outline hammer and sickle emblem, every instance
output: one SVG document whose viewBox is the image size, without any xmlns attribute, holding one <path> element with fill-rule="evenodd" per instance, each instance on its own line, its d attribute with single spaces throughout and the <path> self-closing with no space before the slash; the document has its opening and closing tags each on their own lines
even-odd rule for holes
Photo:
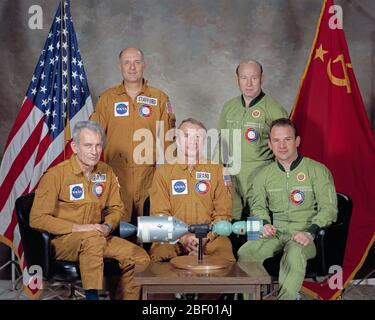
<svg viewBox="0 0 375 320">
<path fill-rule="evenodd" d="M 343 68 L 344 78 L 339 78 L 333 75 L 331 68 L 331 60 L 333 59 L 329 59 L 329 61 L 327 65 L 327 73 L 330 80 L 334 85 L 339 86 L 345 86 L 347 91 L 347 93 L 351 93 L 351 88 L 350 81 L 348 75 L 347 68 L 352 68 L 352 65 L 349 63 L 345 63 L 343 54 L 342 54 L 337 56 L 337 58 L 332 62 L 334 63 L 341 62 L 342 68 Z"/>
</svg>

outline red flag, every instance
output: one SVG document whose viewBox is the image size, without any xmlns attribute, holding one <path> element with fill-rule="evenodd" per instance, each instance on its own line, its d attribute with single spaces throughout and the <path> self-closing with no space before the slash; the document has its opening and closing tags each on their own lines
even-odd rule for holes
<svg viewBox="0 0 375 320">
<path fill-rule="evenodd" d="M 375 141 L 355 77 L 343 28 L 334 28 L 338 21 L 334 9 L 332 0 L 325 0 L 317 27 L 315 38 L 307 65 L 301 81 L 298 95 L 291 116 L 298 128 L 301 138 L 300 153 L 312 158 L 326 165 L 332 171 L 337 191 L 349 195 L 353 201 L 353 209 L 343 266 L 343 283 L 345 288 L 353 278 L 362 265 L 375 239 L 375 189 L 374 185 L 375 177 Z M 323 299 L 333 299 L 338 298 L 342 290 L 331 288 L 327 279 L 325 283 L 315 283 L 305 282 L 303 291 Z"/>
<path fill-rule="evenodd" d="M 0 240 L 11 248 L 19 260 L 21 268 L 25 267 L 24 255 L 14 207 L 16 199 L 20 196 L 34 191 L 44 171 L 69 157 L 72 152 L 69 144 L 65 143 L 71 136 L 69 128 L 74 126 L 77 121 L 87 120 L 93 111 L 93 107 L 84 69 L 81 58 L 70 12 L 70 0 L 65 0 L 60 3 L 43 49 L 38 61 L 23 103 L 8 138 L 0 168 Z M 41 291 L 29 285 L 27 292 L 32 299 L 39 296 Z"/>
</svg>

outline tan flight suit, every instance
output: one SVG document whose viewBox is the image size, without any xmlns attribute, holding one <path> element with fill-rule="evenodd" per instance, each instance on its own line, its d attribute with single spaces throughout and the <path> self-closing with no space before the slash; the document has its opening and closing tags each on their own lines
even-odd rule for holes
<svg viewBox="0 0 375 320">
<path fill-rule="evenodd" d="M 170 129 L 175 127 L 175 117 L 167 95 L 159 89 L 149 86 L 145 80 L 142 89 L 134 102 L 127 93 L 123 83 L 107 90 L 101 95 L 94 111 L 90 119 L 96 121 L 105 129 L 107 136 L 107 143 L 104 150 L 104 161 L 110 165 L 119 179 L 121 197 L 125 206 L 125 216 L 121 219 L 130 222 L 134 210 L 137 216 L 143 215 L 143 204 L 148 195 L 148 191 L 151 186 L 153 176 L 155 169 L 155 164 L 158 156 L 156 153 L 156 139 L 159 131 L 164 145 L 161 149 L 165 150 L 173 142 L 164 141 L 165 133 Z M 137 129 L 148 129 L 151 134 L 150 143 L 146 145 L 153 150 L 148 158 L 147 163 L 142 163 L 142 157 L 146 157 L 146 153 L 133 159 L 133 151 L 138 145 L 142 146 L 146 146 L 144 137 L 137 141 L 132 137 Z M 162 121 L 164 128 L 164 136 L 161 130 L 157 130 L 156 125 L 156 121 Z"/>
<path fill-rule="evenodd" d="M 146 252 L 138 246 L 126 240 L 110 235 L 106 238 L 99 231 L 72 232 L 73 224 L 92 224 L 107 223 L 111 225 L 113 229 L 117 228 L 124 209 L 119 193 L 118 182 L 111 168 L 103 162 L 99 162 L 96 166 L 89 182 L 84 175 L 74 154 L 71 158 L 48 170 L 43 176 L 36 191 L 34 201 L 30 215 L 30 223 L 31 227 L 44 230 L 54 235 L 52 242 L 55 252 L 56 260 L 79 261 L 82 281 L 84 290 L 93 289 L 103 289 L 103 258 L 115 258 L 123 272 L 118 291 L 123 299 L 139 299 L 140 289 L 134 285 L 134 266 L 147 264 L 150 260 Z"/>
<path fill-rule="evenodd" d="M 220 165 L 207 163 L 209 164 L 196 164 L 190 173 L 187 164 L 167 164 L 163 165 L 156 170 L 150 192 L 151 215 L 156 215 L 160 214 L 174 216 L 187 224 L 202 224 L 216 222 L 220 220 L 232 220 L 232 202 L 231 193 L 230 176 L 226 176 L 225 181 L 223 178 L 223 167 Z M 233 255 L 231 241 L 226 237 L 213 235 L 209 232 L 205 254 L 219 256 L 228 261 L 234 262 L 235 259 Z M 166 244 L 154 243 L 151 248 L 150 253 L 151 260 L 156 261 L 166 261 L 176 256 L 185 254 L 180 244 Z"/>
</svg>

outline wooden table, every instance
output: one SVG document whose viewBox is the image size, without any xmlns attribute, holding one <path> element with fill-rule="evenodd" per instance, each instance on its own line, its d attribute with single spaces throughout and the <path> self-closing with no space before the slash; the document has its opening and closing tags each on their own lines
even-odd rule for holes
<svg viewBox="0 0 375 320">
<path fill-rule="evenodd" d="M 223 269 L 206 272 L 200 272 L 178 269 L 174 268 L 169 262 L 162 262 L 160 263 L 150 263 L 145 270 L 135 273 L 135 284 L 141 286 L 142 294 L 142 300 L 148 300 L 148 293 L 254 293 L 256 301 L 261 299 L 261 285 L 271 284 L 271 278 L 261 264 L 240 262 L 235 263 L 227 268 Z"/>
</svg>

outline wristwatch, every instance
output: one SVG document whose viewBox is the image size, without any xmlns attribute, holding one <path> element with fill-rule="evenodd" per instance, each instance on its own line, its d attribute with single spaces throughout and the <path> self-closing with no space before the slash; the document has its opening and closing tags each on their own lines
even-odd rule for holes
<svg viewBox="0 0 375 320">
<path fill-rule="evenodd" d="M 311 236 L 313 240 L 315 239 L 315 235 L 310 232 L 306 231 L 306 233 L 307 233 Z"/>
<path fill-rule="evenodd" d="M 109 231 L 109 233 L 111 233 L 113 228 L 112 229 L 112 225 L 107 223 L 102 224 L 107 227 Z"/>
</svg>

